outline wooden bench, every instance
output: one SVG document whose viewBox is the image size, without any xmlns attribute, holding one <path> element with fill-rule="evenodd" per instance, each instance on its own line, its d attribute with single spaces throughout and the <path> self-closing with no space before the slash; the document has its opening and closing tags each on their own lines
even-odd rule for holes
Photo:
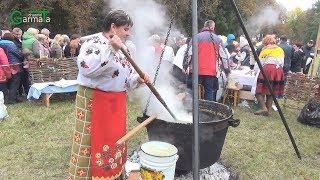
<svg viewBox="0 0 320 180">
<path fill-rule="evenodd" d="M 35 83 L 39 83 L 52 82 L 58 81 L 62 79 L 69 80 L 76 80 L 77 78 L 78 70 L 76 60 L 75 58 L 61 58 L 57 59 L 53 58 L 42 58 L 38 59 L 28 59 L 29 65 L 29 69 L 30 79 L 31 85 Z M 50 99 L 52 95 L 53 94 L 44 94 L 43 99 L 44 104 L 48 107 L 50 104 Z"/>
</svg>

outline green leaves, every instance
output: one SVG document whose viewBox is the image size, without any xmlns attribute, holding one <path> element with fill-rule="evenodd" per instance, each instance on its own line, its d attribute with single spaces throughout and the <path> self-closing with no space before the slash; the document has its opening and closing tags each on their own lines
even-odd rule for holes
<svg viewBox="0 0 320 180">
<path fill-rule="evenodd" d="M 286 28 L 284 34 L 288 33 L 287 34 L 288 37 L 293 40 L 305 43 L 309 41 L 311 39 L 315 40 L 317 35 L 319 23 L 320 23 L 320 1 L 318 1 L 311 10 L 303 11 L 301 9 L 297 8 L 288 13 L 287 19 L 285 24 Z"/>
</svg>

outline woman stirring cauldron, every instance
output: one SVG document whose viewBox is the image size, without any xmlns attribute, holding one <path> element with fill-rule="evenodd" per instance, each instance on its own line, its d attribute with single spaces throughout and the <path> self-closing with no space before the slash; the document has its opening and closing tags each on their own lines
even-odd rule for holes
<svg viewBox="0 0 320 180">
<path fill-rule="evenodd" d="M 146 74 L 143 80 L 135 73 L 132 67 L 120 50 L 125 40 L 130 34 L 130 30 L 133 25 L 131 18 L 123 10 L 113 10 L 105 18 L 103 24 L 103 31 L 93 38 L 86 41 L 82 46 L 77 61 L 79 71 L 78 78 L 79 86 L 76 99 L 76 118 L 69 172 L 69 179 L 116 179 L 120 177 L 127 158 L 126 145 L 116 146 L 115 142 L 126 134 L 126 91 L 136 88 L 142 83 L 149 82 L 149 78 Z"/>
</svg>

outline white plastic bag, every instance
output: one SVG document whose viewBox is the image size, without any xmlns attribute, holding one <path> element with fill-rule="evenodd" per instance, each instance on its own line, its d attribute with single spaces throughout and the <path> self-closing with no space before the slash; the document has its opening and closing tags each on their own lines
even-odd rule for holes
<svg viewBox="0 0 320 180">
<path fill-rule="evenodd" d="M 0 120 L 2 120 L 8 116 L 7 112 L 7 108 L 4 104 L 4 95 L 2 91 L 0 91 Z"/>
</svg>

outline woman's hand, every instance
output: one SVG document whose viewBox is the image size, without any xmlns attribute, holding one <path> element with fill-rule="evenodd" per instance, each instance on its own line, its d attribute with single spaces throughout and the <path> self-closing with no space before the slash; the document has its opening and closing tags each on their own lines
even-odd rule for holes
<svg viewBox="0 0 320 180">
<path fill-rule="evenodd" d="M 145 73 L 144 76 L 144 78 L 139 77 L 138 80 L 139 83 L 141 84 L 146 83 L 150 83 L 150 79 L 149 75 Z"/>
<path fill-rule="evenodd" d="M 112 35 L 112 37 L 110 37 L 110 43 L 113 48 L 117 51 L 123 46 L 122 40 L 116 35 Z"/>
</svg>

